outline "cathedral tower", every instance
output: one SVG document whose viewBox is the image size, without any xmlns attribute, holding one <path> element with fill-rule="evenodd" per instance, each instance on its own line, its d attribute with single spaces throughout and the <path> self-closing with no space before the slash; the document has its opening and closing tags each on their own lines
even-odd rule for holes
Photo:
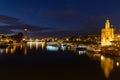
<svg viewBox="0 0 120 80">
<path fill-rule="evenodd" d="M 114 28 L 111 28 L 110 23 L 110 22 L 107 18 L 105 25 L 105 29 L 104 27 L 101 31 L 101 46 L 110 46 L 111 45 L 111 41 L 115 40 L 114 39 Z"/>
</svg>

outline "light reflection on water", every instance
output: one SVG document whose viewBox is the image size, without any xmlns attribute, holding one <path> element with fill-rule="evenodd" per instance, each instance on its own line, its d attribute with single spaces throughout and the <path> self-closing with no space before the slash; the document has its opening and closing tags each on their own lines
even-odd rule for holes
<svg viewBox="0 0 120 80">
<path fill-rule="evenodd" d="M 41 45 L 42 50 L 44 50 L 46 46 L 46 43 L 44 42 L 42 42 Z"/>
<path fill-rule="evenodd" d="M 25 43 L 24 45 L 23 43 L 24 55 L 27 55 L 27 44 Z"/>
<path fill-rule="evenodd" d="M 103 59 L 101 59 L 101 67 L 103 70 L 104 74 L 106 78 L 109 78 L 111 73 L 116 70 L 118 72 L 120 69 L 119 62 L 120 64 L 120 57 L 109 57 L 103 56 Z"/>
<path fill-rule="evenodd" d="M 116 70 L 120 70 L 120 57 L 108 57 L 98 54 L 94 54 L 90 53 L 92 54 L 87 54 L 87 56 L 88 56 L 92 59 L 96 61 L 96 60 L 99 61 L 100 65 L 98 66 L 100 66 L 102 71 L 103 71 L 104 74 L 107 79 L 109 78 L 111 73 Z M 47 46 L 45 42 L 28 42 L 26 45 L 26 43 L 22 45 L 19 45 L 20 50 L 23 50 L 24 55 L 30 54 L 28 52 L 28 50 L 32 50 L 34 47 L 36 51 L 40 49 L 43 50 L 54 51 L 58 51 L 60 49 L 63 51 L 67 50 L 65 49 L 71 50 L 69 46 L 67 49 L 65 45 L 64 47 L 62 46 L 61 48 L 53 46 L 51 47 L 52 46 Z M 3 54 L 3 53 L 8 54 L 9 53 L 10 54 L 14 54 L 18 46 L 10 46 L 4 49 L 0 48 L 0 53 Z M 79 56 L 81 56 L 83 53 L 83 51 L 81 52 L 82 51 L 78 51 Z"/>
<path fill-rule="evenodd" d="M 34 46 L 36 49 L 37 51 L 38 49 L 41 45 L 43 43 L 39 42 L 28 42 L 26 46 L 30 48 L 31 50 Z"/>
<path fill-rule="evenodd" d="M 8 53 L 14 54 L 16 50 L 17 47 L 19 46 L 22 51 L 23 48 L 24 52 L 24 55 L 27 55 L 27 51 L 28 49 L 33 50 L 31 49 L 35 48 L 35 50 L 42 49 L 43 50 L 54 51 L 58 51 L 60 48 L 63 52 L 64 51 L 67 49 L 66 46 L 61 46 L 61 49 L 59 45 L 59 48 L 58 46 L 54 46 L 46 45 L 46 43 L 44 42 L 27 42 L 29 43 L 24 43 L 20 45 L 12 46 L 7 46 L 9 47 L 2 49 L 1 47 L 0 50 L 1 55 L 3 53 L 9 54 Z"/>
<path fill-rule="evenodd" d="M 111 75 L 111 74 L 113 71 L 117 71 L 117 73 L 120 69 L 119 62 L 120 64 L 120 57 L 104 56 L 100 54 L 88 54 L 88 55 L 91 59 L 96 60 L 100 62 L 100 66 L 103 72 L 105 77 L 107 78 L 105 79 L 109 79 Z"/>
<path fill-rule="evenodd" d="M 114 64 L 115 64 L 113 59 L 112 59 L 108 57 L 100 56 L 102 57 L 101 60 L 101 67 L 103 70 L 104 74 L 106 78 L 109 78 L 110 74 L 113 70 L 114 68 Z"/>
</svg>

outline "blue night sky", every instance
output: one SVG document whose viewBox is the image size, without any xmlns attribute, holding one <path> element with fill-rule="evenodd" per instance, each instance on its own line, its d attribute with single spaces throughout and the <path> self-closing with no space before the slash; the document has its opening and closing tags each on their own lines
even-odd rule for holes
<svg viewBox="0 0 120 80">
<path fill-rule="evenodd" d="M 100 30 L 103 26 L 104 28 L 105 19 L 108 18 L 110 19 L 112 25 L 113 25 L 118 28 L 120 27 L 120 1 L 118 0 L 0 0 L 0 33 L 10 33 L 21 32 L 25 26 L 27 26 L 30 34 L 39 34 L 43 33 L 50 32 L 69 31 L 77 31 L 83 33 L 100 33 Z"/>
</svg>

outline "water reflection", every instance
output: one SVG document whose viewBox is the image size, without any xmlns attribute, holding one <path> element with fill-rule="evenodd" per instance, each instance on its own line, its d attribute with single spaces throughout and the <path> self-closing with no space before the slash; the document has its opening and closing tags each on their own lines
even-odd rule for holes
<svg viewBox="0 0 120 80">
<path fill-rule="evenodd" d="M 24 51 L 24 55 L 27 55 L 27 43 L 24 43 L 23 46 Z"/>
<path fill-rule="evenodd" d="M 120 63 L 118 62 L 116 62 L 116 66 L 119 67 Z"/>
<path fill-rule="evenodd" d="M 5 50 L 6 55 L 8 53 L 9 49 L 7 47 Z"/>
<path fill-rule="evenodd" d="M 102 56 L 101 57 L 101 67 L 103 70 L 106 78 L 109 78 L 110 73 L 110 71 L 111 73 L 114 68 L 114 60 L 110 58 Z"/>
<path fill-rule="evenodd" d="M 39 49 L 53 51 L 58 51 L 60 50 L 65 51 L 66 49 L 71 51 L 71 47 L 64 45 L 60 46 L 56 45 L 58 46 L 54 45 L 46 45 L 46 43 L 44 42 L 27 42 L 29 43 L 25 43 L 20 45 L 14 46 L 10 46 L 6 48 L 2 49 L 1 47 L 0 49 L 0 53 L 3 54 L 3 53 L 7 54 L 10 53 L 8 54 L 20 53 L 19 51 L 23 51 L 21 53 L 25 53 L 23 54 L 26 55 L 30 52 L 28 51 L 38 51 Z M 108 57 L 107 55 L 107 57 L 100 54 L 97 54 L 89 53 L 89 55 L 86 51 L 86 49 L 82 49 L 82 51 L 80 47 L 78 51 L 76 49 L 76 52 L 80 55 L 84 54 L 84 52 L 86 56 L 86 52 L 88 57 L 89 56 L 90 58 L 96 60 L 94 61 L 98 60 L 96 61 L 100 62 L 100 65 L 99 65 L 104 74 L 106 78 L 109 78 L 111 73 L 116 70 L 120 69 L 120 57 Z"/>
<path fill-rule="evenodd" d="M 98 54 L 87 54 L 87 56 L 88 56 L 92 59 L 96 61 L 100 62 L 100 66 L 102 71 L 103 71 L 104 75 L 106 78 L 106 79 L 110 78 L 111 75 L 110 75 L 113 71 L 117 71 L 117 73 L 120 69 L 120 65 L 119 67 L 120 63 L 120 57 L 107 56 L 103 56 L 103 55 L 96 53 Z"/>
<path fill-rule="evenodd" d="M 32 49 L 32 45 L 33 46 L 31 41 L 30 43 L 29 41 L 29 45 L 30 49 Z"/>
<path fill-rule="evenodd" d="M 58 51 L 59 49 L 59 47 L 55 46 L 53 46 L 47 45 L 46 48 L 48 51 Z"/>
<path fill-rule="evenodd" d="M 31 49 L 30 50 L 34 48 L 32 47 L 35 47 L 37 51 L 38 49 L 41 44 L 41 42 L 28 42 L 26 46 L 27 46 Z"/>
<path fill-rule="evenodd" d="M 1 54 L 6 53 L 6 54 L 11 53 L 9 54 L 14 54 L 14 53 L 16 50 L 16 46 L 10 46 L 6 48 L 0 48 L 0 52 Z"/>
<path fill-rule="evenodd" d="M 44 50 L 46 46 L 46 42 L 42 42 L 41 45 L 42 50 Z"/>
<path fill-rule="evenodd" d="M 63 51 L 67 50 L 67 45 L 63 43 L 62 45 L 61 43 L 61 50 Z"/>
<path fill-rule="evenodd" d="M 15 50 L 16 50 L 16 46 L 12 46 L 12 48 L 10 48 L 10 49 L 11 52 L 9 53 L 14 54 Z M 7 49 L 8 49 L 8 48 L 7 47 Z"/>
<path fill-rule="evenodd" d="M 88 50 L 84 47 L 78 47 L 75 49 L 75 53 L 76 52 L 80 55 L 88 53 Z"/>
<path fill-rule="evenodd" d="M 27 55 L 27 51 L 28 49 L 31 50 L 36 50 L 37 51 L 39 49 L 51 51 L 59 51 L 60 50 L 65 51 L 67 48 L 67 46 L 63 45 L 64 46 L 54 45 L 47 45 L 47 43 L 45 42 L 28 42 L 26 43 L 21 44 L 17 45 L 15 45 L 11 46 L 13 45 L 6 47 L 8 48 L 1 48 L 0 51 L 1 55 L 3 53 L 9 54 L 7 53 L 14 54 L 16 50 L 16 49 L 22 51 L 23 51 L 24 55 Z"/>
<path fill-rule="evenodd" d="M 61 44 L 56 42 L 50 42 L 46 44 L 46 50 L 51 51 L 57 51 L 62 50 L 63 51 L 67 50 L 67 45 L 62 43 Z"/>
<path fill-rule="evenodd" d="M 36 50 L 38 50 L 39 43 L 37 41 L 36 44 Z"/>
<path fill-rule="evenodd" d="M 3 53 L 3 49 L 0 49 L 0 53 L 2 54 Z"/>
</svg>

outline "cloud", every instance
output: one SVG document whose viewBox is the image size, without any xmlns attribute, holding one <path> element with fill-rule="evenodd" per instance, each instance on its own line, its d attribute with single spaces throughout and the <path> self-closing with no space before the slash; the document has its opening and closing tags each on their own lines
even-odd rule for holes
<svg viewBox="0 0 120 80">
<path fill-rule="evenodd" d="M 4 26 L 0 26 L 0 29 L 1 33 L 11 34 L 14 33 L 23 32 L 25 27 L 29 28 L 28 29 L 28 33 L 31 35 L 32 34 L 36 34 L 42 32 L 49 32 L 55 30 L 54 28 L 50 28 L 42 26 L 36 26 L 27 24 L 25 25 L 21 24 L 23 25 L 12 25 Z"/>
<path fill-rule="evenodd" d="M 76 34 L 78 31 L 79 35 L 80 33 L 83 34 L 89 34 L 100 33 L 102 27 L 103 29 L 106 17 L 104 16 L 87 16 L 79 18 L 79 16 L 75 16 L 81 14 L 76 12 L 78 11 L 74 10 L 66 10 L 62 12 L 60 11 L 50 11 L 46 12 L 48 11 L 42 13 L 41 16 L 45 15 L 43 16 L 47 17 L 54 18 L 56 21 L 61 22 L 62 26 L 63 25 L 62 27 L 73 29 L 71 30 L 74 31 L 74 29 L 77 29 Z M 24 28 L 27 27 L 28 29 L 30 37 L 31 36 L 46 36 L 57 35 L 61 36 L 60 35 L 64 36 L 66 33 L 66 35 L 68 34 L 69 35 L 66 31 L 63 31 L 63 32 L 57 29 L 57 25 L 58 26 L 59 26 L 58 22 L 56 26 L 56 22 L 55 24 L 49 24 L 45 26 L 39 26 L 28 24 L 21 23 L 19 19 L 6 16 L 0 16 L 0 22 L 8 23 L 9 21 L 9 25 L 0 25 L 0 33 L 12 34 L 13 33 L 23 32 Z M 110 20 L 111 18 L 113 19 L 117 19 L 116 17 L 110 16 Z M 56 28 L 52 28 L 52 27 L 56 27 Z M 71 34 L 70 35 L 72 35 L 72 33 L 70 32 Z M 114 21 L 115 20 L 111 21 L 114 22 Z M 63 23 L 68 23 L 66 24 Z M 44 13 L 46 14 L 43 14 Z"/>
<path fill-rule="evenodd" d="M 19 19 L 13 17 L 2 15 L 0 15 L 0 22 L 7 24 L 12 24 L 19 23 Z"/>
<path fill-rule="evenodd" d="M 0 34 L 9 34 L 14 33 L 8 29 L 5 29 L 0 27 Z"/>
<path fill-rule="evenodd" d="M 48 26 L 37 26 L 35 25 L 27 24 L 20 22 L 21 21 L 17 18 L 12 17 L 4 15 L 0 15 L 0 25 L 1 23 L 0 28 L 0 33 L 3 34 L 1 33 L 9 34 L 21 32 L 23 32 L 24 28 L 27 27 L 28 29 L 29 34 L 36 34 L 40 32 L 47 32 L 55 30 L 54 28 L 49 28 L 49 24 Z"/>
</svg>

